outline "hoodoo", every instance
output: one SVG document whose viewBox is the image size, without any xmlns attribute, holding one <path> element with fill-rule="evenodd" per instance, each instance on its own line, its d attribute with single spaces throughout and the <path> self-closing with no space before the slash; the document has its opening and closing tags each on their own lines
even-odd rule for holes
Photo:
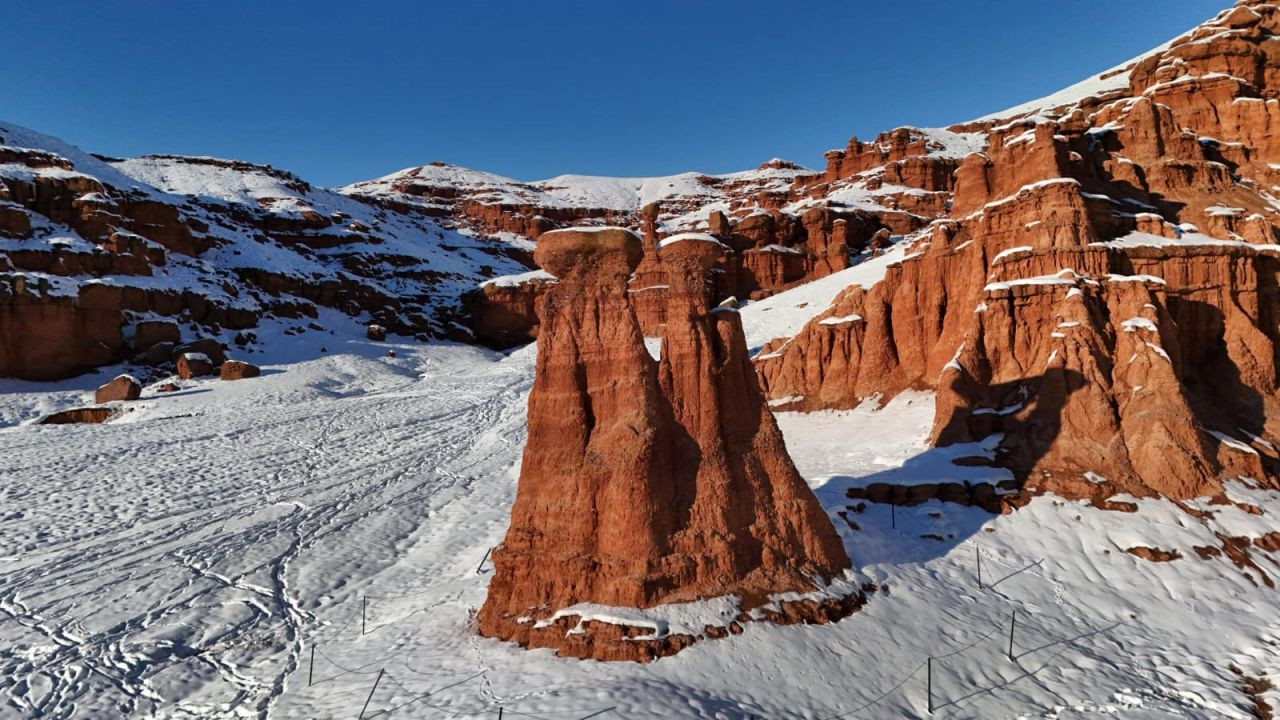
<svg viewBox="0 0 1280 720">
<path fill-rule="evenodd" d="M 540 237 L 534 258 L 559 281 L 539 299 L 538 367 L 529 401 L 529 434 L 508 535 L 493 553 L 495 572 L 479 621 L 480 633 L 581 658 L 644 660 L 676 652 L 703 635 L 720 635 L 750 618 L 821 623 L 851 613 L 863 602 L 859 588 L 836 578 L 850 564 L 830 521 L 793 466 L 752 371 L 739 318 L 731 306 L 711 307 L 707 273 L 727 249 L 709 237 L 684 239 L 661 248 L 670 283 L 660 361 L 651 356 L 627 293 L 627 280 L 643 255 L 641 237 L 621 228 L 552 231 Z M 740 609 L 694 634 L 667 633 L 660 627 L 642 627 L 601 611 L 689 602 L 736 595 Z M 776 600 L 778 593 L 810 593 L 802 599 Z"/>
</svg>

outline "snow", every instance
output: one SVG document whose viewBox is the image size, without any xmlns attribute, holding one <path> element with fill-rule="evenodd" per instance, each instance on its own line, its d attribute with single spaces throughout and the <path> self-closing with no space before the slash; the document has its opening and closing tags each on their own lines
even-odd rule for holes
<svg viewBox="0 0 1280 720">
<path fill-rule="evenodd" d="M 987 134 L 983 132 L 956 132 L 942 128 L 924 128 L 910 127 L 911 130 L 925 137 L 931 145 L 929 154 L 935 156 L 956 159 L 962 159 L 971 154 L 983 152 L 987 145 Z"/>
<path fill-rule="evenodd" d="M 709 234 L 693 232 L 686 232 L 669 236 L 659 241 L 658 246 L 660 250 L 682 242 L 700 242 L 711 243 L 721 248 L 728 249 L 717 238 Z"/>
<path fill-rule="evenodd" d="M 521 273 L 496 277 L 482 282 L 480 286 L 514 287 L 537 281 L 548 282 L 558 282 L 557 278 L 546 270 L 537 269 Z"/>
<path fill-rule="evenodd" d="M 851 314 L 845 316 L 831 317 L 825 318 L 819 321 L 819 325 L 830 326 L 836 326 L 857 323 L 863 320 L 862 316 L 857 314 Z"/>
<path fill-rule="evenodd" d="M 823 278 L 812 281 L 756 302 L 748 303 L 741 311 L 749 350 L 753 355 L 767 342 L 774 339 L 794 336 L 811 320 L 826 311 L 841 292 L 852 285 L 861 285 L 868 289 L 883 278 L 890 264 L 902 261 L 906 252 L 906 243 L 900 242 L 887 249 L 881 256 L 868 258 L 853 266 Z"/>
<path fill-rule="evenodd" d="M 989 202 L 981 209 L 972 213 L 967 217 L 975 217 L 988 210 L 1000 207 L 1016 200 L 1020 195 L 1048 187 L 1059 185 L 1064 185 L 1076 187 L 1080 187 L 1080 182 L 1074 178 L 1058 177 L 1026 184 L 1010 195 Z"/>
<path fill-rule="evenodd" d="M 873 582 L 879 587 L 864 610 L 834 625 L 781 627 L 752 622 L 740 636 L 708 641 L 650 665 L 578 662 L 475 636 L 473 620 L 493 571 L 484 558 L 505 532 L 526 432 L 524 415 L 537 350 L 531 347 L 504 355 L 458 344 L 368 343 L 361 321 L 321 308 L 327 353 L 316 339 L 284 337 L 289 321 L 264 323 L 263 376 L 232 384 L 205 377 L 167 395 L 148 385 L 127 414 L 101 425 L 40 426 L 39 416 L 85 403 L 104 378 L 136 369 L 123 365 L 55 384 L 0 380 L 0 568 L 0 697 L 16 717 L 493 717 L 767 718 L 923 717 L 928 657 L 936 716 L 992 718 L 1249 717 L 1232 665 L 1280 681 L 1280 612 L 1257 570 L 1197 557 L 1196 547 L 1221 545 L 1220 535 L 1256 539 L 1274 530 L 1280 494 L 1244 478 L 1226 482 L 1226 497 L 1263 513 L 1199 498 L 1187 502 L 1195 516 L 1168 500 L 1114 496 L 1138 508 L 1131 515 L 1047 496 L 1004 516 L 933 500 L 913 507 L 851 506 L 846 492 L 873 484 L 998 483 L 1013 477 L 993 466 L 1002 438 L 931 448 L 935 397 L 913 390 L 844 411 L 777 414 L 790 454 L 831 517 L 856 568 L 840 582 Z M 154 158 L 105 163 L 56 140 L 0 123 L 2 143 L 54 151 L 107 184 L 286 213 L 339 211 L 391 226 L 385 250 L 455 274 L 447 293 L 478 282 L 480 265 L 511 273 L 467 233 L 374 216 L 359 202 L 268 173 L 234 173 Z M 452 166 L 425 166 L 389 176 L 397 181 L 482 188 L 489 201 L 591 204 L 622 210 L 676 196 L 719 197 L 697 173 L 637 179 L 566 176 L 530 184 Z M 872 286 L 911 249 L 905 241 L 842 272 L 750 304 L 740 310 L 750 348 L 797 334 L 851 285 Z M 161 277 L 98 280 L 197 288 L 221 300 L 219 264 L 325 275 L 334 271 L 324 252 L 306 257 L 231 231 L 205 261 L 173 258 Z M 558 612 L 651 628 L 654 636 L 691 631 L 737 610 L 735 597 L 641 610 L 582 605 Z M 1124 86 L 1128 73 L 1095 78 L 989 118 L 1035 113 Z M 1186 225 L 1177 240 L 1137 233 L 1098 245 L 1113 248 L 1225 245 L 1280 250 L 1205 237 Z M 981 135 L 922 129 L 955 157 L 982 150 Z M 1228 448 L 1252 454 L 1272 443 L 1240 429 L 1248 443 L 1216 430 L 1205 431 Z M 766 168 L 713 178 L 786 182 L 801 170 Z M 1181 559 L 1154 564 L 1124 552 L 1140 546 L 1179 552 Z M 56 293 L 73 295 L 78 279 L 23 273 Z M 1068 272 L 989 285 L 1074 285 Z M 54 228 L 24 243 L 85 243 Z M 875 194 L 850 186 L 844 201 L 874 205 Z M 390 194 L 389 183 L 375 181 L 342 190 Z M 1280 563 L 1260 549 L 1253 558 L 1273 577 Z M 1138 316 L 1121 323 L 1127 331 L 1156 329 Z M 972 412 L 1010 416 L 1023 408 L 1016 404 Z M 858 321 L 857 314 L 823 318 L 823 326 Z M 1013 613 L 1018 619 L 1010 658 L 1006 636 Z M 645 338 L 647 350 L 659 358 L 661 339 Z M 1110 276 L 1110 281 L 1160 281 L 1146 276 Z M 500 285 L 539 271 L 490 278 Z M 387 280 L 388 293 L 414 287 Z"/>
<path fill-rule="evenodd" d="M 1033 250 L 1032 246 L 1018 246 L 999 252 L 991 261 L 991 265 L 999 264 L 1001 260 L 1027 254 L 1031 254 Z"/>
<path fill-rule="evenodd" d="M 1145 342 L 1144 345 L 1157 354 L 1167 362 L 1171 362 L 1171 359 L 1167 353 L 1162 347 L 1150 342 Z"/>
<path fill-rule="evenodd" d="M 486 172 L 440 163 L 408 168 L 379 178 L 342 187 L 337 190 L 345 194 L 390 197 L 413 204 L 436 205 L 439 200 L 400 192 L 395 187 L 409 186 L 427 189 L 460 190 L 468 196 L 488 204 L 531 205 L 548 208 L 586 208 L 634 213 L 650 203 L 680 198 L 700 199 L 704 204 L 727 197 L 720 185 L 746 183 L 758 185 L 761 189 L 784 190 L 798 176 L 814 174 L 812 170 L 775 159 L 756 169 L 716 175 L 694 172 L 659 177 L 627 178 L 568 174 L 538 181 L 526 182 Z"/>
<path fill-rule="evenodd" d="M 700 180 L 704 177 L 701 173 L 690 172 L 667 177 L 643 178 L 622 178 L 578 175 L 564 175 L 537 182 L 535 186 L 564 206 L 608 209 L 634 212 L 646 205 L 673 197 L 716 197 L 720 195 L 719 191 Z"/>
<path fill-rule="evenodd" d="M 1213 437 L 1221 443 L 1236 450 L 1249 454 L 1258 455 L 1258 452 L 1247 444 L 1218 431 L 1207 430 L 1206 433 Z"/>
<path fill-rule="evenodd" d="M 1151 320 L 1141 317 L 1134 317 L 1123 321 L 1121 324 L 1125 332 L 1135 332 L 1140 329 L 1152 332 L 1158 332 L 1156 325 Z"/>
<path fill-rule="evenodd" d="M 136 190 L 150 195 L 155 190 L 144 183 L 119 172 L 108 164 L 70 144 L 58 139 L 6 122 L 0 121 L 0 144 L 12 147 L 35 149 L 53 153 L 72 162 L 79 172 L 93 176 L 103 182 L 124 190 Z"/>
<path fill-rule="evenodd" d="M 961 343 L 950 360 L 944 366 L 943 370 L 944 374 L 948 370 L 963 371 L 963 367 L 961 366 L 959 361 L 965 347 L 965 343 Z"/>
<path fill-rule="evenodd" d="M 1157 276 L 1145 274 L 1135 275 L 1124 275 L 1110 274 L 1104 277 L 1107 282 L 1131 282 L 1148 283 L 1160 285 L 1165 285 L 1166 281 L 1162 278 Z"/>
<path fill-rule="evenodd" d="M 804 254 L 802 250 L 799 249 L 776 244 L 770 244 L 758 249 L 758 252 L 783 253 L 800 255 Z"/>
<path fill-rule="evenodd" d="M 167 397 L 148 387 L 127 416 L 99 426 L 21 425 L 39 399 L 77 396 L 101 382 L 92 376 L 54 386 L 6 381 L 0 385 L 0 465 L 8 499 L 0 524 L 5 580 L 0 596 L 0 674 L 22 680 L 0 688 L 16 716 L 355 717 L 367 700 L 368 712 L 407 717 L 482 715 L 657 718 L 830 718 L 868 706 L 852 717 L 924 716 L 924 660 L 933 655 L 933 699 L 945 717 L 1243 717 L 1231 662 L 1253 674 L 1274 672 L 1280 629 L 1271 594 L 1225 560 L 1200 561 L 1191 547 L 1217 544 L 1215 531 L 1258 537 L 1270 522 L 1227 505 L 1197 519 L 1165 501 L 1134 499 L 1138 513 L 1116 513 L 1045 497 L 1007 516 L 935 501 L 894 511 L 874 503 L 835 521 L 861 579 L 880 586 L 863 611 L 835 625 L 778 627 L 752 622 L 741 636 L 706 641 L 650 665 L 579 662 L 475 636 L 471 620 L 492 574 L 484 553 L 501 539 L 515 490 L 534 355 L 531 347 L 506 357 L 462 345 L 369 343 L 354 325 L 323 354 L 262 361 L 264 376 L 236 383 L 202 379 Z M 992 458 L 1000 438 L 940 449 L 927 446 L 935 402 L 931 393 L 905 392 L 880 409 L 874 400 L 847 412 L 781 413 L 777 419 L 801 473 L 833 514 L 848 505 L 845 490 L 874 483 L 999 482 L 1008 471 L 971 464 L 970 458 Z M 723 600 L 638 612 L 596 607 L 593 613 L 629 623 L 643 615 L 669 633 L 733 602 Z M 1242 482 L 1228 496 L 1279 513 L 1280 495 Z M 1138 545 L 1179 551 L 1184 559 L 1157 565 L 1122 552 Z M 1010 612 L 1018 615 L 1014 660 L 1005 657 Z M 983 588 L 974 583 L 974 553 L 982 555 Z"/>
<path fill-rule="evenodd" d="M 1026 277 L 990 283 L 983 288 L 983 292 L 992 292 L 1006 290 L 1019 286 L 1050 286 L 1054 285 L 1073 286 L 1078 282 L 1078 277 L 1072 269 L 1061 269 L 1058 274 Z"/>
<path fill-rule="evenodd" d="M 239 170 L 225 166 L 229 161 L 212 158 L 177 158 L 161 156 L 147 156 L 114 162 L 113 167 L 126 175 L 173 194 L 199 196 L 228 203 L 259 205 L 261 201 L 303 201 L 304 192 L 289 185 L 305 186 L 301 180 L 286 173 L 259 168 L 249 171 Z"/>
<path fill-rule="evenodd" d="M 1280 245 L 1268 244 L 1253 244 L 1240 240 L 1225 240 L 1214 238 L 1200 234 L 1195 226 L 1185 225 L 1179 237 L 1169 238 L 1153 234 L 1135 231 L 1114 240 L 1090 243 L 1090 247 L 1102 247 L 1110 249 L 1129 249 L 1141 247 L 1173 248 L 1224 247 L 1250 249 L 1263 252 L 1280 252 Z"/>
<path fill-rule="evenodd" d="M 626 608 L 584 603 L 557 610 L 550 618 L 535 623 L 535 627 L 544 627 L 561 618 L 578 616 L 578 624 L 570 633 L 580 633 L 582 625 L 591 621 L 650 628 L 651 634 L 635 638 L 645 640 L 659 639 L 672 635 L 700 635 L 708 625 L 725 627 L 741 612 L 739 599 L 731 595 L 704 601 L 663 605 L 648 609 Z"/>
<path fill-rule="evenodd" d="M 1098 96 L 1127 88 L 1129 84 L 1129 70 L 1140 61 L 1146 58 L 1169 48 L 1173 41 L 1169 41 L 1151 50 L 1091 77 L 1043 97 L 1020 104 L 995 113 L 976 118 L 974 122 L 1004 119 L 1034 113 L 1042 113 L 1058 107 L 1072 105 L 1089 96 Z"/>
<path fill-rule="evenodd" d="M 656 361 L 661 361 L 662 337 L 645 337 L 643 340 L 646 349 L 652 358 Z"/>
</svg>

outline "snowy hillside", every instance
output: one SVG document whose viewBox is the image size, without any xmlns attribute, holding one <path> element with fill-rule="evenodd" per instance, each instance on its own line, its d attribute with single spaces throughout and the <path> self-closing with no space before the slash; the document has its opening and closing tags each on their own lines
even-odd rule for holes
<svg viewBox="0 0 1280 720">
<path fill-rule="evenodd" d="M 62 336 L 49 339 L 57 364 L 32 358 L 3 364 L 0 374 L 32 378 L 60 378 L 146 350 L 128 345 L 137 322 L 172 322 L 184 338 L 212 337 L 228 347 L 238 336 L 241 353 L 262 352 L 244 331 L 266 336 L 285 324 L 301 335 L 332 332 L 316 322 L 323 309 L 339 309 L 355 322 L 380 323 L 395 333 L 426 338 L 467 334 L 458 324 L 461 295 L 487 278 L 527 270 L 527 251 L 522 243 L 460 231 L 448 223 L 318 188 L 286 172 L 237 161 L 162 155 L 122 160 L 97 158 L 53 138 L 5 123 L 0 125 L 0 272 L 42 293 L 42 303 L 83 315 L 89 306 L 113 314 L 120 331 L 105 327 L 99 336 L 87 337 L 84 327 L 109 324 L 105 317 L 65 328 Z M 6 333 L 32 334 L 45 315 L 11 315 Z M 103 286 L 114 289 L 89 303 L 80 297 Z"/>
<path fill-rule="evenodd" d="M 490 173 L 439 163 L 405 169 L 377 179 L 357 183 L 339 188 L 340 192 L 357 196 L 406 198 L 405 187 L 460 193 L 491 204 L 529 205 L 544 208 L 578 208 L 634 212 L 651 203 L 678 198 L 723 199 L 727 195 L 718 187 L 723 184 L 760 183 L 785 191 L 796 176 L 813 172 L 803 168 L 767 167 L 779 164 L 790 166 L 788 162 L 775 159 L 758 169 L 718 175 L 690 172 L 669 176 L 646 178 L 624 178 L 600 176 L 566 175 L 528 183 Z"/>
<path fill-rule="evenodd" d="M 842 489 L 877 482 L 905 484 L 974 477 L 924 441 L 934 405 L 928 394 L 905 394 L 881 411 L 781 415 L 780 421 L 798 466 L 832 513 L 856 567 L 880 587 L 865 610 L 834 626 L 749 626 L 741 636 L 702 643 L 680 655 L 646 666 L 566 660 L 476 636 L 469 624 L 489 581 L 485 554 L 502 536 L 515 486 L 533 358 L 531 349 L 506 358 L 461 345 L 399 345 L 395 359 L 352 333 L 325 358 L 268 364 L 263 378 L 234 384 L 209 380 L 167 397 L 150 391 L 120 420 L 99 426 L 35 427 L 26 406 L 75 403 L 94 380 L 54 393 L 20 384 L 5 385 L 0 464 L 10 502 L 0 522 L 0 557 L 7 559 L 0 594 L 0 694 L 16 717 L 98 717 L 156 713 L 168 717 L 356 717 L 367 701 L 366 717 L 496 716 L 499 708 L 516 717 L 740 718 L 925 717 L 928 657 L 932 655 L 934 717 L 1250 717 L 1235 667 L 1250 677 L 1276 672 L 1280 624 L 1259 611 L 1272 605 L 1272 593 L 1250 569 L 1188 559 L 1218 534 L 1258 538 L 1268 530 L 1260 517 L 1227 506 L 1197 520 L 1164 501 L 1142 501 L 1136 514 L 1107 512 L 1045 496 L 1008 517 L 935 501 L 908 509 L 872 504 L 850 511 Z M 1269 514 L 1280 511 L 1280 496 L 1239 484 L 1230 495 Z M 1155 564 L 1124 551 L 1138 546 L 1177 552 L 1185 559 Z M 1012 659 L 1008 655 L 1009 624 L 1016 612 Z"/>
</svg>

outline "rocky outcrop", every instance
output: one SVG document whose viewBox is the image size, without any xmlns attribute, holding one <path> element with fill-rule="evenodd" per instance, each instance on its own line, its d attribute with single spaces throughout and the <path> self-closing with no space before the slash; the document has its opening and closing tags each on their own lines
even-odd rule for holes
<svg viewBox="0 0 1280 720">
<path fill-rule="evenodd" d="M 96 367 L 117 362 L 121 357 L 124 346 L 118 311 L 96 304 L 92 293 L 82 293 L 77 297 L 64 288 L 39 277 L 33 278 L 23 274 L 0 274 L 0 376 L 17 377 L 30 380 L 53 380 L 89 371 Z"/>
<path fill-rule="evenodd" d="M 660 249 L 670 285 L 660 361 L 650 355 L 629 297 L 627 279 L 645 254 L 639 236 L 620 228 L 589 231 L 556 231 L 542 235 L 536 254 L 540 266 L 560 280 L 539 298 L 538 364 L 529 409 L 529 435 L 508 537 L 493 553 L 495 572 L 479 622 L 482 634 L 582 657 L 642 660 L 679 650 L 692 639 L 627 637 L 629 631 L 588 619 L 580 604 L 642 608 L 729 595 L 741 597 L 744 612 L 775 604 L 769 597 L 782 592 L 818 592 L 814 599 L 789 609 L 798 621 L 825 621 L 853 610 L 861 601 L 823 593 L 815 581 L 829 581 L 849 564 L 828 518 L 791 464 L 748 361 L 740 321 L 733 308 L 710 306 L 709 272 L 723 257 L 724 247 L 713 239 L 684 239 Z"/>
<path fill-rule="evenodd" d="M 182 333 L 215 334 L 249 329 L 278 319 L 309 318 L 300 331 L 326 331 L 318 307 L 327 307 L 412 337 L 471 339 L 459 323 L 458 290 L 483 277 L 522 270 L 526 254 L 506 241 L 464 236 L 416 213 L 402 215 L 370 198 L 360 201 L 312 186 L 286 172 L 242 162 L 163 156 L 121 160 L 94 158 L 36 133 L 0 124 L 0 235 L 7 239 L 0 257 L 0 335 L 0 376 L 39 380 L 60 379 L 128 359 L 162 366 L 171 361 L 158 345 L 179 342 Z"/>
<path fill-rule="evenodd" d="M 770 396 L 799 409 L 848 408 L 874 396 L 885 400 L 910 387 L 937 390 L 935 439 L 941 445 L 999 439 L 995 463 L 1012 470 L 1023 495 L 1048 491 L 1105 505 L 1115 493 L 1180 499 L 1220 495 L 1226 477 L 1264 478 L 1277 488 L 1277 359 L 1280 346 L 1280 250 L 1275 243 L 1280 226 L 1268 191 L 1277 158 L 1267 129 L 1280 74 L 1268 37 L 1280 23 L 1280 9 L 1267 2 L 1245 2 L 1129 69 L 1129 87 L 1006 121 L 988 121 L 964 129 L 987 133 L 986 151 L 969 155 L 956 167 L 952 214 L 916 236 L 914 252 L 871 287 L 851 287 L 795 337 L 771 341 L 754 360 Z M 919 142 L 889 138 L 875 148 L 856 146 L 831 158 L 827 181 L 849 176 L 879 156 L 903 160 L 919 152 Z M 1000 508 L 1021 500 L 1003 496 Z"/>
<path fill-rule="evenodd" d="M 491 347 L 503 349 L 525 344 L 536 338 L 538 323 L 535 309 L 538 298 L 550 287 L 556 283 L 556 279 L 543 271 L 535 271 L 518 275 L 491 279 L 463 296 L 463 304 L 469 315 L 470 325 L 478 340 Z"/>
</svg>

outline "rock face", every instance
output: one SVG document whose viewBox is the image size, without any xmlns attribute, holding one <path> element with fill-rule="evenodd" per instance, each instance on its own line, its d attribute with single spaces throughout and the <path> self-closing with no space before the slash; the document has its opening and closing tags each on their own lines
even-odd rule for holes
<svg viewBox="0 0 1280 720">
<path fill-rule="evenodd" d="M 105 161 L 33 132 L 0 122 L 0 269 L 0 376 L 52 381 L 127 360 L 165 366 L 175 360 L 157 346 L 180 343 L 182 335 L 208 336 L 254 328 L 264 321 L 289 326 L 290 334 L 324 329 L 322 306 L 415 338 L 471 339 L 460 328 L 459 290 L 491 275 L 524 271 L 527 253 L 505 240 L 462 235 L 443 221 L 416 212 L 403 213 L 372 198 L 357 199 L 312 186 L 287 172 L 241 162 L 167 156 Z"/>
<path fill-rule="evenodd" d="M 590 232 L 554 231 L 541 236 L 535 258 L 558 281 L 537 301 L 541 325 L 536 379 L 529 403 L 529 436 L 508 537 L 493 553 L 495 574 L 479 619 L 480 633 L 585 658 L 642 660 L 679 650 L 693 638 L 624 639 L 627 629 L 587 619 L 568 609 L 583 603 L 638 608 L 729 595 L 743 597 L 744 610 L 767 604 L 770 594 L 815 591 L 815 580 L 828 581 L 850 564 L 831 523 L 793 466 L 754 377 L 736 311 L 709 306 L 708 274 L 724 253 L 720 244 L 690 239 L 662 250 L 672 276 L 661 361 L 651 357 L 629 298 L 627 278 L 645 256 L 640 238 L 626 229 L 603 229 Z M 790 609 L 798 621 L 827 621 L 852 611 L 861 599 L 827 597 Z M 569 633 L 580 619 L 586 630 Z"/>
<path fill-rule="evenodd" d="M 916 235 L 910 258 L 890 267 L 875 286 L 849 288 L 795 337 L 769 342 L 755 362 L 768 394 L 803 409 L 846 408 L 876 395 L 883 400 L 907 388 L 937 389 L 936 443 L 946 445 L 1001 437 L 993 462 L 1013 471 L 1024 496 L 1046 491 L 1103 505 L 1116 493 L 1179 499 L 1221 495 L 1223 478 L 1251 477 L 1280 488 L 1278 356 L 1280 349 L 1280 220 L 1270 193 L 1280 159 L 1273 129 L 1280 116 L 1280 60 L 1269 39 L 1280 29 L 1280 6 L 1248 0 L 1099 84 L 1110 90 L 1009 118 L 979 122 L 951 130 L 984 133 L 986 149 L 954 164 L 954 182 L 927 181 L 940 190 L 953 190 L 952 213 Z M 831 159 L 827 178 L 858 172 L 871 150 L 854 146 Z M 880 145 L 883 156 L 908 160 L 919 146 L 895 140 Z"/>
<path fill-rule="evenodd" d="M 485 281 L 476 289 L 463 296 L 463 303 L 469 315 L 471 327 L 480 341 L 491 347 L 503 349 L 526 344 L 536 339 L 538 323 L 535 307 L 538 299 L 548 288 L 557 282 L 556 278 L 548 273 L 539 270 Z"/>
<path fill-rule="evenodd" d="M 95 393 L 95 403 L 101 404 L 118 401 L 130 401 L 138 399 L 141 393 L 141 385 L 137 379 L 129 375 L 120 375 L 97 389 Z"/>
</svg>

